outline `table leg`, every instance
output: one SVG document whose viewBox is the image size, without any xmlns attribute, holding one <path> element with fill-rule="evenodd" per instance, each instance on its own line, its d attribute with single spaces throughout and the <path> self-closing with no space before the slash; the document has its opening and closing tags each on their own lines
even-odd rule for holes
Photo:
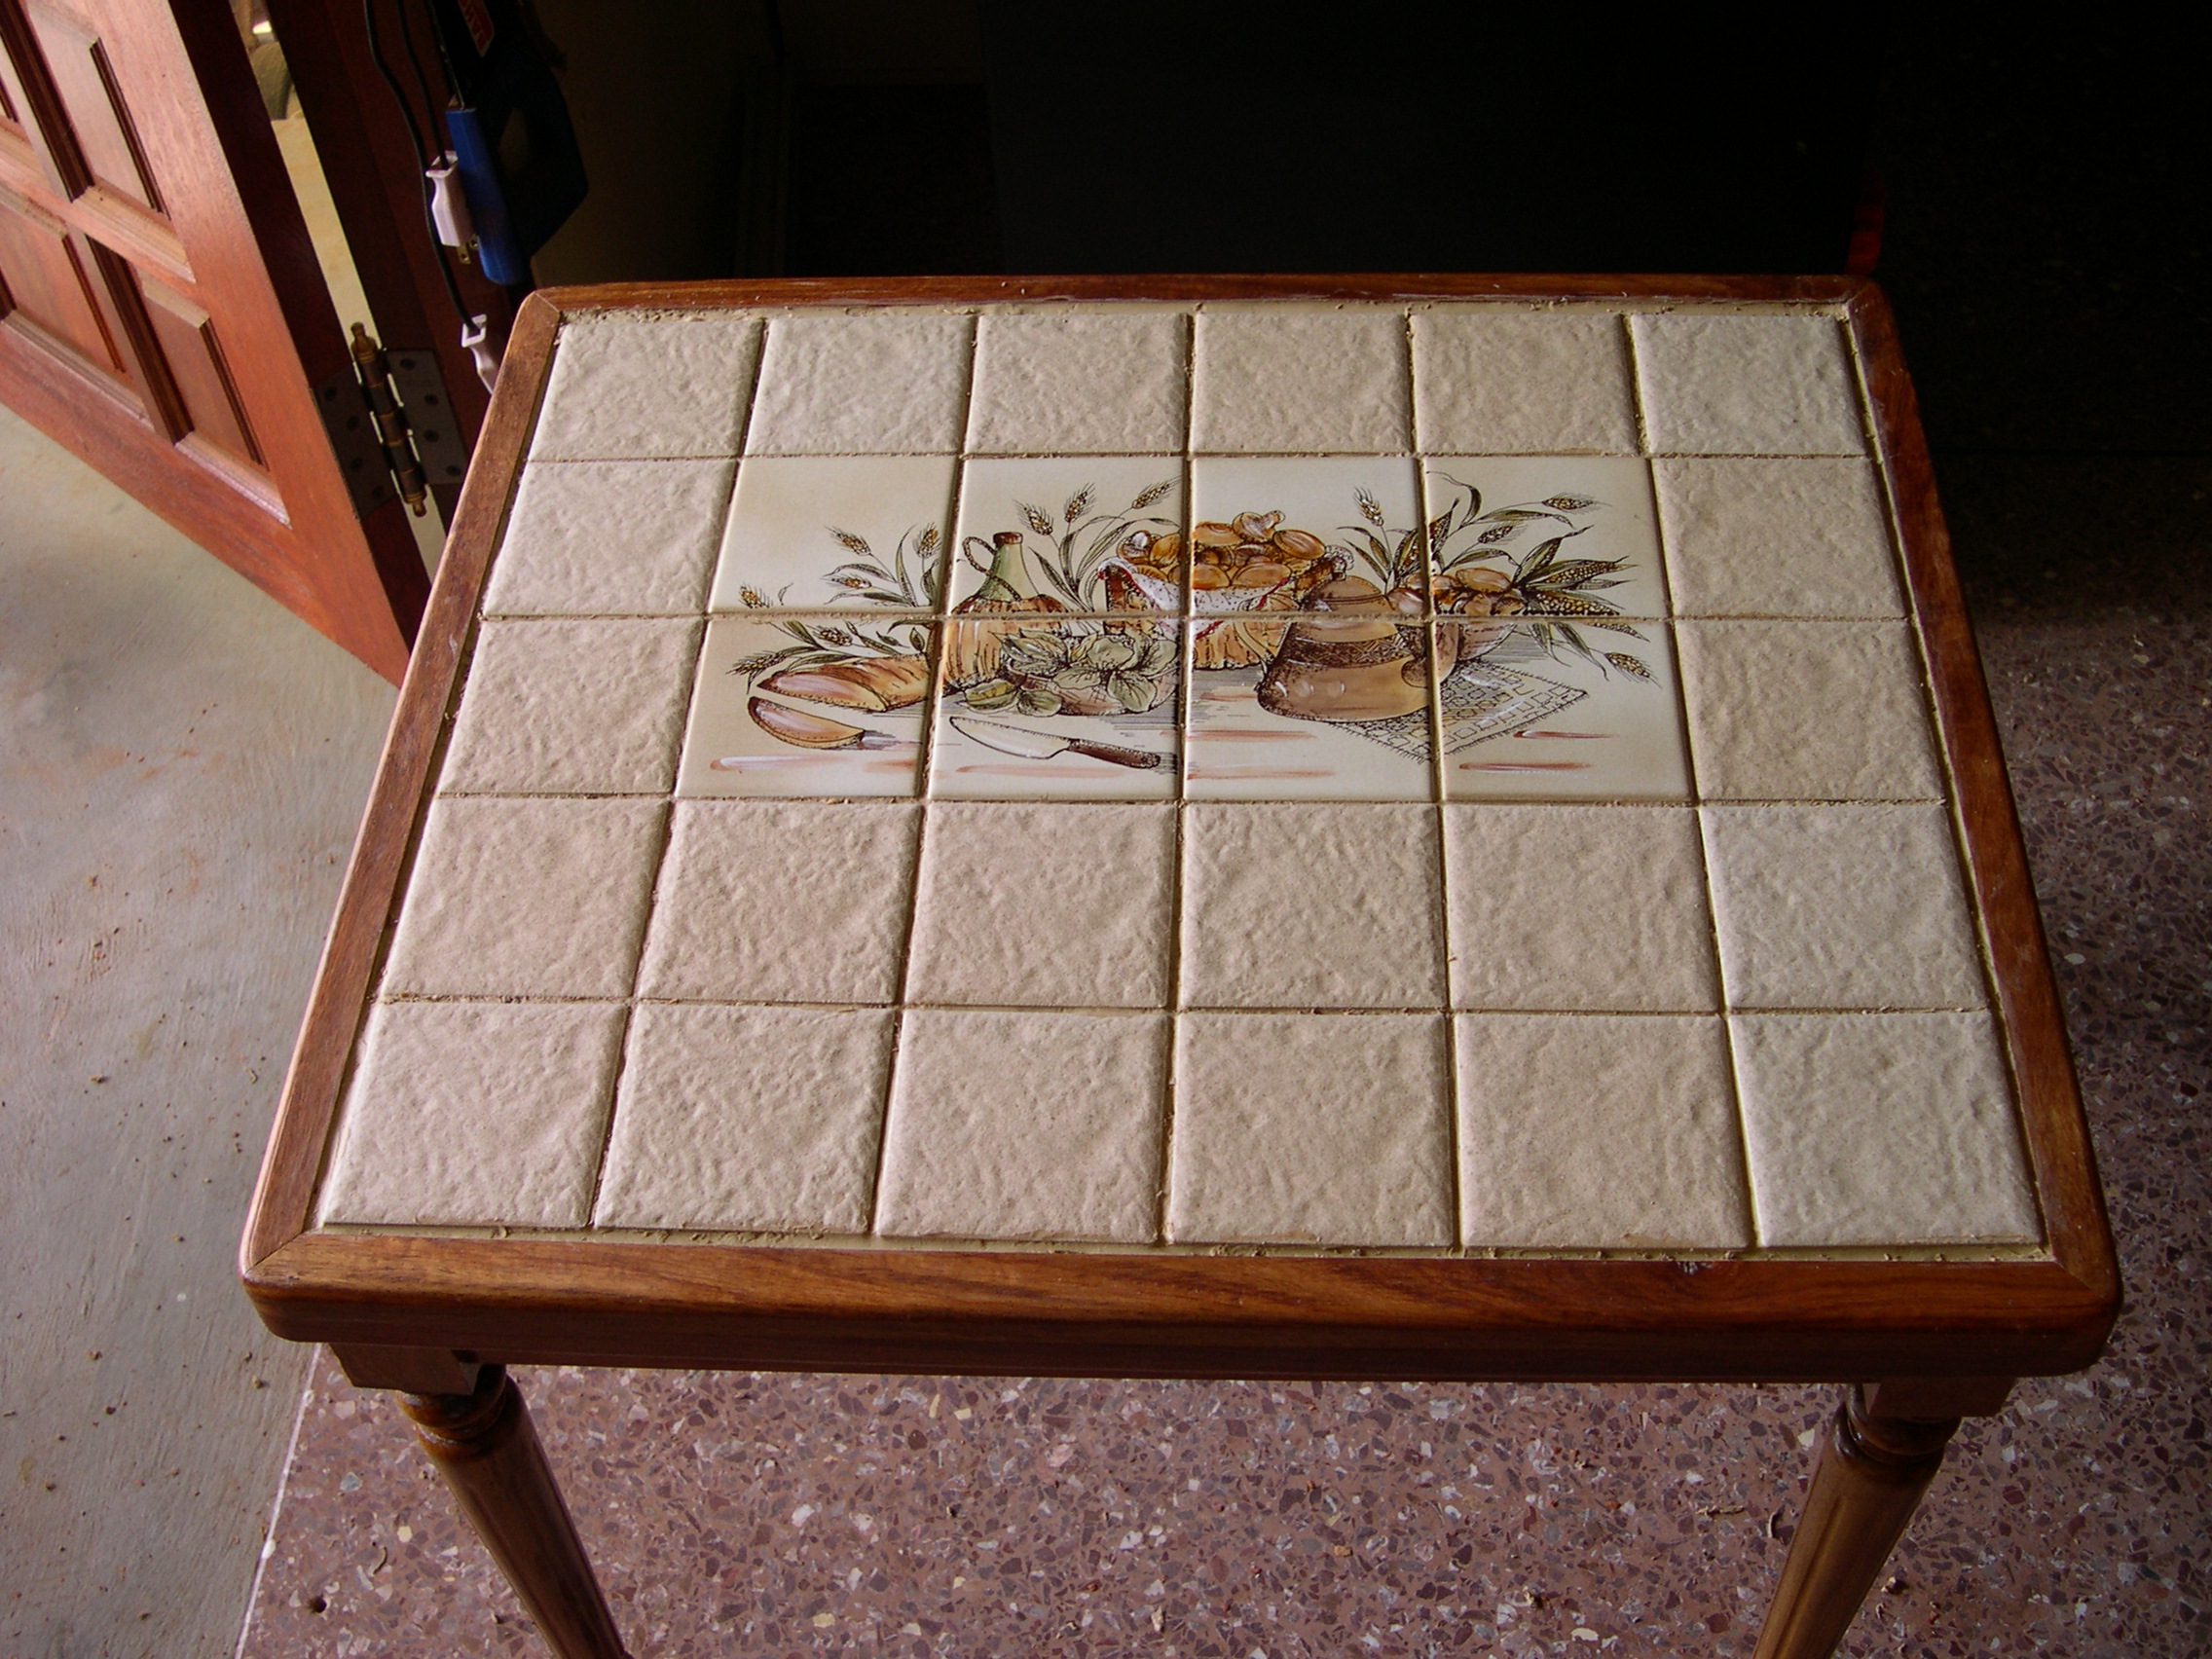
<svg viewBox="0 0 2212 1659">
<path fill-rule="evenodd" d="M 1851 1387 L 1830 1427 L 1761 1636 L 1756 1659 L 1830 1659 L 1940 1466 L 1945 1447 L 1959 1426 L 1960 1414 L 1998 1410 L 2009 1382 L 1995 1384 L 1995 1404 L 1983 1399 L 1990 1389 L 1977 1380 L 1946 1400 L 1944 1388 L 1914 1386 L 1908 1399 L 1902 1389 Z M 1910 1417 L 1886 1414 L 1884 1393 L 1916 1414 Z M 1951 1415 L 1934 1415 L 1946 1404 Z"/>
<path fill-rule="evenodd" d="M 522 1399 L 502 1366 L 485 1365 L 471 1393 L 398 1394 L 402 1409 L 415 1424 L 419 1439 L 558 1659 L 627 1659 L 627 1655 Z"/>
</svg>

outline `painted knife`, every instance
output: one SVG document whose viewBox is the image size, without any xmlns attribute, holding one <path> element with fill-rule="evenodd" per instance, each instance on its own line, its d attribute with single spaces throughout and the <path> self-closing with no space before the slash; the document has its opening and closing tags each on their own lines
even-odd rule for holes
<svg viewBox="0 0 2212 1659">
<path fill-rule="evenodd" d="M 1033 759 L 1046 759 L 1064 754 L 1073 754 L 1135 769 L 1172 768 L 1175 758 L 1170 755 L 1079 738 L 1060 737 L 965 716 L 949 716 L 951 725 L 976 742 L 998 752 Z"/>
</svg>

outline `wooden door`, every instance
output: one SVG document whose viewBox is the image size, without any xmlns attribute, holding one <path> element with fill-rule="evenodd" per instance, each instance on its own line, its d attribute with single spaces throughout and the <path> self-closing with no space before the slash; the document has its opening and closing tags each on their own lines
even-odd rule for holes
<svg viewBox="0 0 2212 1659">
<path fill-rule="evenodd" d="M 0 398 L 346 648 L 392 680 L 401 676 L 428 584 L 400 502 L 391 498 L 359 519 L 321 421 L 315 388 L 348 372 L 349 352 L 229 9 L 215 0 L 0 0 Z"/>
</svg>

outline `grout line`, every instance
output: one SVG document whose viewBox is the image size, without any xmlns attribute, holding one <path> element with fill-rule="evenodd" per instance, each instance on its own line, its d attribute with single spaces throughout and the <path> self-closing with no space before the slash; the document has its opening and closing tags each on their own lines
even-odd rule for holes
<svg viewBox="0 0 2212 1659">
<path fill-rule="evenodd" d="M 1741 1192 L 1746 1206 L 1745 1225 L 1751 1245 L 1758 1246 L 1760 1228 L 1756 1187 L 1752 1175 L 1744 1085 L 1729 1000 L 1725 960 L 1721 949 L 1716 884 L 1708 832 L 1710 821 L 1702 777 L 1701 750 L 1691 721 L 1678 618 L 1674 616 L 1673 567 L 1675 558 L 1672 534 L 1661 507 L 1646 411 L 1641 360 L 1630 316 L 1624 313 L 1621 325 L 1630 359 L 1630 380 L 1640 443 L 1645 453 L 1646 483 L 1651 492 L 1653 539 L 1658 543 L 1661 586 L 1671 615 L 1663 626 L 1674 660 L 1675 700 L 1684 760 L 1689 803 L 1695 810 L 1695 841 L 1707 909 L 1705 942 L 1710 955 L 1720 1011 L 1720 1028 L 1732 1096 Z"/>
<path fill-rule="evenodd" d="M 1628 374 L 1628 387 L 1639 453 L 1648 461 L 1655 453 L 1652 446 L 1642 380 L 1642 364 L 1636 344 L 1633 320 L 1637 313 L 1624 311 L 1618 314 L 1620 333 Z"/>
<path fill-rule="evenodd" d="M 581 1226 L 591 1229 L 603 1189 L 621 1090 L 631 1052 L 631 1036 L 647 949 L 658 918 L 676 824 L 676 810 L 685 750 L 708 663 L 706 644 L 712 589 L 734 502 L 737 482 L 756 407 L 761 372 L 768 350 L 769 324 L 762 318 L 737 425 L 730 490 L 722 499 L 709 541 L 716 551 L 698 597 L 692 669 L 692 686 L 679 729 L 670 785 L 659 794 L 663 807 L 645 911 L 640 923 L 629 994 L 623 1001 L 616 1035 L 616 1061 L 608 1085 L 606 1110 Z"/>
<path fill-rule="evenodd" d="M 1490 1017 L 1586 1018 L 1675 1020 L 1730 1016 L 1809 1018 L 1970 1017 L 1990 1014 L 1988 1006 L 1920 1005 L 1805 1007 L 1745 1004 L 1729 1008 L 1524 1007 L 1493 1004 L 1455 1008 L 1429 1006 L 1334 1007 L 1300 1005 L 1199 1005 L 1183 1012 L 1230 1016 L 1291 1016 L 1330 1018 L 1411 1017 L 1456 1014 Z M 784 1010 L 1034 1014 L 1068 1014 L 1103 1017 L 1151 1018 L 1178 1011 L 1162 1006 L 1094 1006 L 852 1000 L 818 1001 L 673 996 L 603 997 L 490 992 L 391 995 L 374 999 L 379 1007 L 441 1006 L 598 1007 L 622 1006 Z"/>
<path fill-rule="evenodd" d="M 922 864 L 934 802 L 925 796 L 914 803 L 914 832 L 896 979 L 888 1011 L 893 1014 L 889 1050 L 883 1065 L 883 1094 L 875 1119 L 875 1146 L 866 1197 L 868 1236 L 875 1235 L 883 1169 L 888 1148 L 889 1114 L 900 1064 L 906 1021 L 913 1008 L 906 1000 L 922 879 Z"/>
<path fill-rule="evenodd" d="M 1169 971 L 1166 1002 L 1167 1039 L 1158 1141 L 1158 1169 L 1153 1236 L 1158 1243 L 1166 1244 L 1171 1190 L 1174 1136 L 1180 1083 L 1178 1060 L 1182 1028 L 1183 934 L 1189 832 L 1189 783 L 1195 688 L 1195 648 L 1198 625 L 1195 604 L 1196 468 L 1192 446 L 1196 413 L 1197 312 L 1185 313 L 1184 451 L 1181 458 L 1183 544 L 1179 561 L 1182 613 L 1178 628 L 1177 769 L 1173 805 L 1172 884 L 1169 908 Z"/>
<path fill-rule="evenodd" d="M 892 1002 L 898 1013 L 891 1023 L 890 1047 L 883 1067 L 883 1095 L 875 1119 L 875 1145 L 866 1198 L 868 1235 L 873 1235 L 878 1225 L 883 1170 L 888 1152 L 890 1109 L 901 1065 L 907 1015 L 906 988 L 910 978 L 925 857 L 937 800 L 934 791 L 934 749 L 951 621 L 940 620 L 932 629 L 931 664 L 922 705 L 921 732 L 916 758 L 914 834 Z M 965 454 L 956 458 L 940 615 L 949 619 L 956 573 L 957 543 L 969 463 Z M 960 424 L 963 445 L 972 423 L 979 328 L 972 313 L 968 324 L 968 371 L 964 383 Z"/>
<path fill-rule="evenodd" d="M 1441 625 L 1433 613 L 1433 576 L 1438 551 L 1430 545 L 1428 528 L 1434 519 L 1425 458 L 1416 458 L 1415 495 L 1423 607 L 1431 745 L 1432 826 L 1436 840 L 1434 870 L 1434 913 L 1443 987 L 1442 1026 L 1445 1072 L 1447 1177 L 1453 1248 L 1465 1250 L 1462 1168 L 1467 1115 L 1461 1097 L 1454 1002 L 1454 938 L 1452 924 L 1450 848 L 1447 819 L 1451 796 L 1442 696 L 1447 674 L 1440 672 L 1438 649 Z M 1411 371 L 1412 316 L 1408 313 L 1409 375 Z"/>
<path fill-rule="evenodd" d="M 1708 937 L 1719 1003 L 1722 1039 L 1733 1099 L 1735 1124 L 1737 1128 L 1741 1193 L 1745 1201 L 1748 1237 L 1754 1248 L 1761 1242 L 1756 1187 L 1751 1168 L 1741 1054 L 1736 1044 L 1734 1018 L 1742 1011 L 1731 1006 L 1726 977 L 1726 964 L 1720 945 L 1719 910 L 1707 818 L 1701 802 L 1698 816 L 1696 840 L 1707 901 Z"/>
</svg>

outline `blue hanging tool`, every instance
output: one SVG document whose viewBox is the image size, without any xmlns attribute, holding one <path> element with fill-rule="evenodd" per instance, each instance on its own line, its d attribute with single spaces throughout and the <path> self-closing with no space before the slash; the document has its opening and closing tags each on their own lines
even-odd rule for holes
<svg viewBox="0 0 2212 1659">
<path fill-rule="evenodd" d="M 443 113 L 450 145 L 450 163 L 464 195 L 478 261 L 487 277 L 506 285 L 531 283 L 530 259 L 571 214 L 588 190 L 586 176 L 566 102 L 548 61 L 549 48 L 513 0 L 427 0 L 444 66 L 455 95 Z"/>
</svg>

